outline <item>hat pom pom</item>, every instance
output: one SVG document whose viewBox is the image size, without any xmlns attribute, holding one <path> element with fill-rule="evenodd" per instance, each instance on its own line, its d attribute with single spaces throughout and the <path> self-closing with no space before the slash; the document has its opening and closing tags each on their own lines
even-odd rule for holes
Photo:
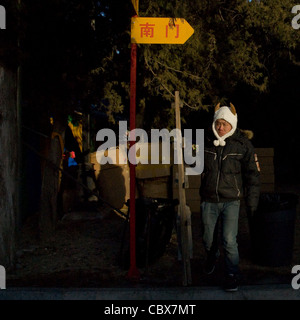
<svg viewBox="0 0 300 320">
<path fill-rule="evenodd" d="M 221 140 L 214 140 L 213 143 L 216 147 L 219 146 L 225 146 L 226 144 L 226 142 L 225 141 L 220 139 Z"/>
<path fill-rule="evenodd" d="M 220 144 L 219 140 L 214 140 L 213 142 L 215 146 L 219 146 Z"/>
<path fill-rule="evenodd" d="M 226 144 L 226 143 L 224 140 L 220 140 L 220 146 L 225 146 Z"/>
</svg>

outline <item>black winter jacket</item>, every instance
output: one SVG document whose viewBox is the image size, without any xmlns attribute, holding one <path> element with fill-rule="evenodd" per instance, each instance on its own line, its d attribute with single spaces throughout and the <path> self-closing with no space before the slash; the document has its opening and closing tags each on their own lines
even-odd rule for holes
<svg viewBox="0 0 300 320">
<path fill-rule="evenodd" d="M 200 192 L 201 200 L 211 202 L 226 202 L 235 200 L 239 200 L 245 196 L 245 203 L 249 210 L 256 210 L 258 203 L 260 191 L 260 187 L 259 172 L 255 161 L 253 145 L 242 131 L 236 129 L 235 133 L 226 139 L 226 144 L 224 147 L 220 146 L 214 146 L 213 141 L 216 139 L 212 132 L 205 135 L 204 154 L 204 169 L 202 174 Z"/>
</svg>

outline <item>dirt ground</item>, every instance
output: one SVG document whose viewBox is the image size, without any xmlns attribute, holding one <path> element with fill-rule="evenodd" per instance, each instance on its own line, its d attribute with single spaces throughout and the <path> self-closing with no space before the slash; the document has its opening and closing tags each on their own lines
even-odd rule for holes
<svg viewBox="0 0 300 320">
<path fill-rule="evenodd" d="M 124 249 L 128 243 L 128 234 L 129 226 L 125 229 L 126 221 L 124 217 L 105 205 L 101 205 L 97 213 L 93 212 L 74 212 L 66 216 L 58 223 L 56 233 L 54 237 L 45 241 L 39 240 L 36 229 L 37 221 L 36 217 L 30 217 L 24 225 L 20 234 L 17 246 L 17 263 L 15 269 L 7 271 L 7 287 L 84 287 L 131 287 L 141 286 L 154 287 L 183 286 L 183 264 L 178 258 L 178 244 L 175 229 L 163 255 L 159 259 L 147 266 L 139 268 L 140 276 L 139 280 L 128 278 L 128 269 L 120 264 L 124 255 Z M 248 220 L 243 210 L 241 210 L 239 224 L 240 224 L 238 240 L 240 255 L 241 284 L 290 283 L 292 277 L 291 272 L 292 265 L 300 264 L 300 212 L 298 204 L 296 218 L 292 262 L 288 265 L 276 267 L 258 265 L 252 261 Z M 193 213 L 192 218 L 193 250 L 193 256 L 191 260 L 192 286 L 210 286 L 221 285 L 223 276 L 223 255 L 222 251 L 215 273 L 209 276 L 203 273 L 203 265 L 205 257 L 201 238 L 200 213 Z M 281 186 L 276 189 L 280 192 L 290 192 L 299 194 L 300 186 Z"/>
</svg>

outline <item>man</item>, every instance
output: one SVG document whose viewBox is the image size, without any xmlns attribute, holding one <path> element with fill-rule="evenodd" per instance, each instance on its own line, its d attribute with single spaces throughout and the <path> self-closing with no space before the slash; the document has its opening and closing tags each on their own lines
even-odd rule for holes
<svg viewBox="0 0 300 320">
<path fill-rule="evenodd" d="M 212 133 L 207 135 L 205 140 L 204 157 L 204 169 L 200 188 L 202 220 L 203 226 L 203 241 L 207 254 L 207 258 L 204 270 L 208 275 L 214 272 L 216 260 L 220 254 L 217 243 L 218 237 L 218 226 L 220 220 L 222 233 L 222 243 L 224 251 L 225 263 L 225 274 L 224 289 L 227 291 L 238 291 L 239 255 L 237 242 L 238 226 L 238 222 L 240 207 L 240 201 L 243 196 L 245 197 L 245 203 L 248 215 L 252 216 L 256 210 L 258 203 L 260 190 L 259 171 L 256 161 L 253 147 L 251 143 L 241 130 L 237 129 L 237 114 L 234 106 L 230 102 L 230 108 L 226 106 L 220 107 L 220 102 L 215 108 L 215 112 L 212 127 Z"/>
</svg>

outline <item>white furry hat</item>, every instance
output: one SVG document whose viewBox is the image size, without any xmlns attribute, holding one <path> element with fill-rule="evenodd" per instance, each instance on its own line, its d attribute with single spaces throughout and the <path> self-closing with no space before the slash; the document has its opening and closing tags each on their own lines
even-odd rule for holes
<svg viewBox="0 0 300 320">
<path fill-rule="evenodd" d="M 236 110 L 233 104 L 231 102 L 230 105 L 230 109 L 228 106 L 224 106 L 220 107 L 220 102 L 215 108 L 215 112 L 212 127 L 212 129 L 217 140 L 214 140 L 214 145 L 217 146 L 225 146 L 226 142 L 225 143 L 225 139 L 232 135 L 235 131 L 237 127 L 237 115 Z M 232 128 L 228 133 L 221 137 L 218 134 L 215 128 L 215 121 L 219 119 L 223 119 L 229 123 L 231 124 Z"/>
</svg>

